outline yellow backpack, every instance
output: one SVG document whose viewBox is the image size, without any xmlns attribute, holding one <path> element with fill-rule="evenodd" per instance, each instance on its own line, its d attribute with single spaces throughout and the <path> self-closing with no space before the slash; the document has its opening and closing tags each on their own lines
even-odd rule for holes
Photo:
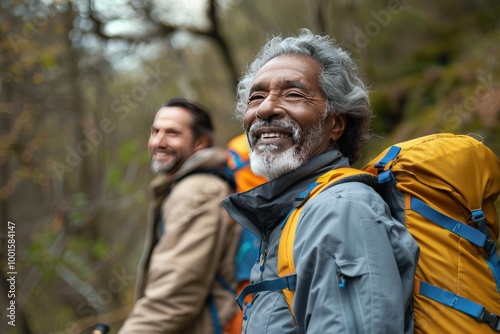
<svg viewBox="0 0 500 334">
<path fill-rule="evenodd" d="M 447 134 L 435 134 L 401 143 L 388 148 L 364 167 L 362 171 L 351 168 L 343 168 L 330 171 L 319 177 L 307 191 L 307 201 L 334 183 L 356 181 L 368 183 L 366 175 L 375 176 L 382 188 L 378 190 L 391 209 L 392 215 L 406 226 L 420 247 L 420 257 L 415 279 L 414 298 L 415 333 L 492 333 L 500 331 L 500 261 L 496 246 L 499 230 L 498 214 L 493 203 L 500 194 L 500 161 L 490 149 L 470 136 Z M 282 285 L 275 289 L 282 289 L 290 309 L 293 298 L 296 277 L 293 256 L 293 244 L 298 218 L 306 200 L 290 214 L 283 228 L 278 251 L 278 270 Z M 255 291 L 250 286 L 246 293 Z"/>
</svg>

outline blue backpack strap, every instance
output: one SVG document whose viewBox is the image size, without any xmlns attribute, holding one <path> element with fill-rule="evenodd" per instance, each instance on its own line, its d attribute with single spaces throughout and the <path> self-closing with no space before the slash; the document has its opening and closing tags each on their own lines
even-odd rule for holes
<svg viewBox="0 0 500 334">
<path fill-rule="evenodd" d="M 207 298 L 207 301 L 209 308 L 213 324 L 215 334 L 222 334 L 222 329 L 218 315 L 217 309 L 215 303 L 212 293 L 210 292 Z"/>
<path fill-rule="evenodd" d="M 492 240 L 488 230 L 484 228 L 486 234 L 459 221 L 445 215 L 434 209 L 422 201 L 412 196 L 410 204 L 411 209 L 426 218 L 444 228 L 476 245 L 485 249 L 490 257 L 486 261 L 491 268 L 499 293 L 500 291 L 500 261 L 497 250 L 496 243 Z M 473 219 L 474 220 L 474 216 L 484 216 L 484 214 L 477 212 L 481 210 L 474 210 Z"/>
<path fill-rule="evenodd" d="M 385 183 L 389 182 L 390 184 L 395 185 L 396 181 L 391 170 L 384 170 L 387 164 L 396 158 L 401 150 L 401 147 L 393 145 L 388 151 L 381 160 L 373 166 L 378 169 L 378 183 Z"/>
<path fill-rule="evenodd" d="M 228 183 L 229 183 L 233 190 L 236 190 L 236 186 L 235 173 L 239 170 L 249 165 L 249 161 L 244 161 L 240 156 L 238 153 L 231 149 L 227 149 L 227 153 L 231 158 L 234 163 L 234 167 L 232 169 L 229 165 L 227 161 L 226 162 L 224 168 L 224 174 L 226 175 Z"/>
<path fill-rule="evenodd" d="M 487 221 L 485 216 L 482 210 L 477 209 L 471 211 L 471 215 L 472 219 L 477 225 L 479 230 L 483 232 L 486 236 L 485 245 L 485 249 L 489 255 L 489 261 L 487 261 L 495 277 L 499 293 L 500 293 L 500 259 L 498 255 L 496 241 L 492 239 L 491 235 L 489 231 L 486 227 L 487 225 Z"/>
<path fill-rule="evenodd" d="M 236 301 L 241 309 L 243 310 L 244 300 L 248 294 L 253 293 L 264 291 L 275 291 L 282 290 L 287 288 L 293 292 L 296 288 L 296 282 L 297 278 L 295 273 L 287 276 L 266 280 L 248 285 L 244 288 L 242 290 L 236 299 Z"/>
<path fill-rule="evenodd" d="M 297 208 L 299 207 L 303 204 L 308 200 L 311 193 L 314 189 L 317 186 L 321 184 L 317 182 L 312 182 L 314 183 L 309 184 L 306 190 L 298 194 L 293 203 L 293 207 L 292 211 Z M 288 215 L 292 214 L 291 213 L 290 211 Z M 288 217 L 284 220 L 286 221 Z"/>
<path fill-rule="evenodd" d="M 490 312 L 481 305 L 443 289 L 435 286 L 426 282 L 420 281 L 418 289 L 421 295 L 425 296 L 444 305 L 446 305 L 464 313 L 476 319 L 481 322 L 487 322 L 490 326 L 497 331 L 500 331 L 500 316 Z"/>
<path fill-rule="evenodd" d="M 497 252 L 495 247 L 495 252 L 490 256 L 489 260 L 486 260 L 486 261 L 490 267 L 494 276 L 497 286 L 498 291 L 500 294 L 500 260 Z"/>
<path fill-rule="evenodd" d="M 209 307 L 210 312 L 214 327 L 214 330 L 215 334 L 222 334 L 222 326 L 221 326 L 216 305 L 213 296 L 212 292 L 210 291 L 207 298 L 207 302 Z M 215 278 L 217 282 L 219 282 L 224 289 L 230 292 L 234 295 L 236 295 L 236 291 L 231 287 L 229 283 L 221 277 L 218 273 Z"/>
<path fill-rule="evenodd" d="M 241 235 L 240 235 L 237 253 L 235 258 L 236 268 L 235 278 L 238 283 L 249 280 L 250 273 L 253 267 L 259 260 L 259 249 L 260 239 L 251 232 L 245 228 L 242 228 Z"/>
<path fill-rule="evenodd" d="M 495 252 L 496 254 L 496 241 L 492 240 L 491 235 L 489 231 L 486 227 L 487 225 L 487 221 L 483 211 L 479 209 L 476 209 L 471 211 L 471 220 L 478 226 L 478 230 L 485 234 L 486 236 L 485 246 L 484 247 L 490 256 L 492 256 Z"/>
<path fill-rule="evenodd" d="M 248 165 L 249 165 L 249 161 L 246 161 L 242 159 L 238 153 L 233 150 L 229 149 L 228 148 L 228 152 L 232 158 L 235 164 L 235 166 L 232 171 L 236 171 Z"/>
<path fill-rule="evenodd" d="M 477 224 L 478 229 L 473 228 L 441 213 L 431 207 L 419 199 L 412 197 L 411 202 L 411 208 L 416 212 L 446 229 L 466 239 L 476 245 L 485 249 L 489 255 L 491 263 L 495 268 L 497 281 L 500 290 L 500 262 L 496 248 L 496 242 L 491 237 L 486 227 L 486 219 L 482 210 L 471 210 L 472 220 Z M 381 160 L 373 166 L 379 170 L 378 183 L 388 182 L 395 184 L 395 179 L 390 169 L 383 171 L 387 164 L 396 158 L 401 150 L 401 147 L 394 145 L 388 151 Z"/>
<path fill-rule="evenodd" d="M 374 165 L 374 167 L 380 170 L 384 169 L 387 164 L 396 158 L 401 150 L 401 147 L 394 145 L 395 146 L 391 146 L 387 153 L 384 156 L 381 160 Z"/>
<path fill-rule="evenodd" d="M 479 209 L 477 209 L 471 211 L 471 218 L 473 222 L 477 225 L 479 230 L 486 234 L 488 233 L 487 228 L 486 230 L 487 222 L 486 217 L 483 211 Z"/>
<path fill-rule="evenodd" d="M 229 283 L 225 280 L 224 279 L 220 274 L 217 274 L 215 278 L 217 282 L 219 282 L 224 289 L 228 291 L 234 295 L 236 295 L 236 290 L 231 287 Z"/>
<path fill-rule="evenodd" d="M 485 247 L 486 241 L 486 235 L 480 231 L 461 222 L 445 215 L 434 209 L 422 201 L 412 196 L 410 205 L 412 210 L 442 227 L 466 239 L 472 243 L 480 247 Z"/>
<path fill-rule="evenodd" d="M 496 241 L 491 239 L 491 235 L 486 227 L 487 223 L 486 218 L 482 210 L 471 210 L 472 221 L 479 227 L 476 229 L 445 215 L 434 209 L 419 199 L 411 197 L 411 209 L 426 218 L 444 228 L 478 246 L 484 248 L 489 255 L 489 260 L 486 260 L 492 271 L 497 285 L 498 290 L 500 293 L 500 259 L 498 255 Z M 425 282 L 418 282 L 419 286 L 420 294 L 465 313 L 475 318 L 479 321 L 488 323 L 495 331 L 500 331 L 500 316 L 487 311 L 484 307 L 476 303 Z M 396 181 L 390 168 L 384 170 L 389 163 L 396 158 L 401 150 L 400 146 L 392 146 L 379 162 L 373 166 L 378 169 L 378 182 L 395 185 Z"/>
</svg>

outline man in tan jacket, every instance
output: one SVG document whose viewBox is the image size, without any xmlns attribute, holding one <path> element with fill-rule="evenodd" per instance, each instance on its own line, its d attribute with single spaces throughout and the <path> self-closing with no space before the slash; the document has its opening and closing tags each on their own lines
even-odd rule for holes
<svg viewBox="0 0 500 334">
<path fill-rule="evenodd" d="M 149 213 L 146 241 L 137 279 L 136 302 L 119 333 L 190 333 L 222 333 L 223 328 L 236 313 L 237 306 L 234 300 L 234 262 L 240 231 L 239 225 L 233 222 L 219 203 L 232 192 L 231 187 L 222 177 L 225 151 L 212 146 L 213 128 L 208 114 L 202 106 L 186 99 L 176 98 L 166 101 L 158 110 L 152 126 L 148 147 L 151 154 L 152 171 L 159 175 L 151 182 L 152 201 Z"/>
</svg>

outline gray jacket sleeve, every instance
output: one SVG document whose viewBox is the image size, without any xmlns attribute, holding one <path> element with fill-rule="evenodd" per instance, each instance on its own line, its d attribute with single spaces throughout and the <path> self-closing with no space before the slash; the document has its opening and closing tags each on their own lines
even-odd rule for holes
<svg viewBox="0 0 500 334">
<path fill-rule="evenodd" d="M 305 333 L 413 333 L 413 322 L 411 304 L 413 277 L 418 257 L 418 248 L 412 237 L 397 221 L 390 217 L 388 207 L 373 189 L 361 183 L 350 182 L 327 189 L 306 204 L 299 219 L 294 243 L 294 256 L 297 273 L 297 287 L 293 303 L 294 313 L 301 331 Z"/>
</svg>

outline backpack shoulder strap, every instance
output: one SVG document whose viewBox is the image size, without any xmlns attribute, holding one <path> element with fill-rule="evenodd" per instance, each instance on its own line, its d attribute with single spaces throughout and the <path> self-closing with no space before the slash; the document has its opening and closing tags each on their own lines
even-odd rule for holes
<svg viewBox="0 0 500 334">
<path fill-rule="evenodd" d="M 292 303 L 297 280 L 293 256 L 293 247 L 297 223 L 304 204 L 310 199 L 316 196 L 323 190 L 335 184 L 353 181 L 357 181 L 365 183 L 372 186 L 376 183 L 376 178 L 373 174 L 352 168 L 340 168 L 331 170 L 320 176 L 304 191 L 299 194 L 295 200 L 293 207 L 284 220 L 282 224 L 282 233 L 280 237 L 278 252 L 278 278 L 266 280 L 248 285 L 241 291 L 236 300 L 242 310 L 245 298 L 248 294 L 264 291 L 275 291 L 280 290 L 283 292 L 290 311 L 293 316 Z"/>
<path fill-rule="evenodd" d="M 299 194 L 294 203 L 294 207 L 285 219 L 282 226 L 282 233 L 280 239 L 278 251 L 278 274 L 281 278 L 296 274 L 293 255 L 293 247 L 298 219 L 306 202 L 319 194 L 323 190 L 336 184 L 353 181 L 363 181 L 360 175 L 368 175 L 372 178 L 375 177 L 371 174 L 354 168 L 346 167 L 331 170 L 317 178 L 315 182 L 310 185 L 307 190 Z M 294 295 L 294 291 L 286 287 L 283 292 L 290 310 L 293 315 L 292 304 Z"/>
</svg>

